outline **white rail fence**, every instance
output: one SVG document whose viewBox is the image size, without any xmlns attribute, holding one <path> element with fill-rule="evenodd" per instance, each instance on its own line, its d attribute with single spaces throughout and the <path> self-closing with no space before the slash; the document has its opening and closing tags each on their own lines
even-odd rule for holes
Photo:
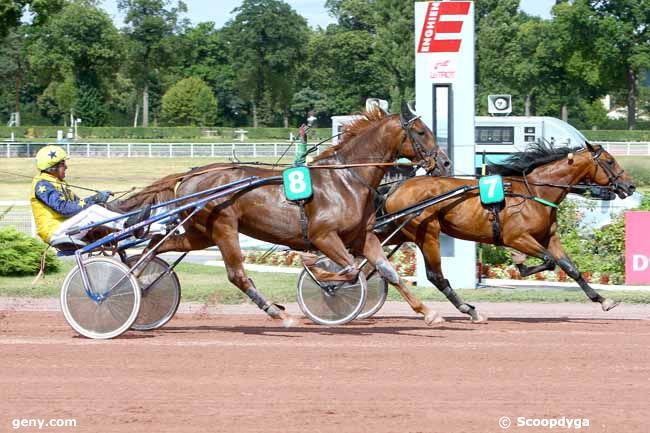
<svg viewBox="0 0 650 433">
<path fill-rule="evenodd" d="M 278 157 L 284 153 L 292 156 L 295 152 L 295 147 L 287 142 L 277 142 L 273 143 L 73 143 L 61 144 L 69 155 L 78 157 L 101 158 L 145 157 L 152 158 L 167 157 L 171 158 L 216 157 L 230 157 L 234 154 L 238 157 Z M 50 143 L 0 142 L 0 157 L 34 157 L 40 148 Z M 322 149 L 328 145 L 321 145 Z"/>
<path fill-rule="evenodd" d="M 32 215 L 30 201 L 4 201 L 0 200 L 0 228 L 2 227 L 13 226 L 20 232 L 28 234 L 32 236 L 36 236 L 36 226 Z"/>
<path fill-rule="evenodd" d="M 71 156 L 97 158 L 147 157 L 152 158 L 168 157 L 172 158 L 215 157 L 230 157 L 234 154 L 239 157 L 278 157 L 284 153 L 291 155 L 295 153 L 295 148 L 287 149 L 290 145 L 286 142 L 270 142 L 268 143 L 68 143 L 62 145 Z M 650 142 L 609 142 L 594 142 L 603 146 L 607 151 L 616 156 L 650 156 Z M 49 143 L 0 142 L 0 157 L 33 157 L 39 149 Z M 330 144 L 324 144 L 319 150 L 325 149 Z"/>
</svg>

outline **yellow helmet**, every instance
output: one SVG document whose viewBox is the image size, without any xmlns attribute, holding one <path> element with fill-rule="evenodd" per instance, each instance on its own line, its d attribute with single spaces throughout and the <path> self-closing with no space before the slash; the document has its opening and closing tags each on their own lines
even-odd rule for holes
<svg viewBox="0 0 650 433">
<path fill-rule="evenodd" d="M 37 168 L 41 171 L 43 171 L 55 166 L 62 161 L 68 159 L 67 153 L 62 147 L 53 145 L 47 145 L 39 150 L 36 155 Z"/>
</svg>

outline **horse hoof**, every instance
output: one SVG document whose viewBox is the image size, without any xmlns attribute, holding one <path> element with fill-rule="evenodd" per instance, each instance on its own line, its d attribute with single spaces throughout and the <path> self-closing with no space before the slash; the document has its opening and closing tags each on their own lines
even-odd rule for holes
<svg viewBox="0 0 650 433">
<path fill-rule="evenodd" d="M 292 315 L 282 319 L 282 324 L 284 328 L 290 328 L 296 324 L 296 320 Z"/>
<path fill-rule="evenodd" d="M 620 302 L 612 300 L 613 299 L 605 298 L 601 303 L 601 307 L 603 311 L 609 311 L 618 306 Z"/>
<path fill-rule="evenodd" d="M 488 319 L 486 315 L 479 314 L 477 311 L 473 310 L 470 314 L 470 322 L 478 324 L 483 323 L 487 323 Z"/>
<path fill-rule="evenodd" d="M 445 322 L 445 320 L 441 315 L 434 311 L 429 313 L 424 317 L 424 318 L 426 325 L 431 326 Z"/>
</svg>

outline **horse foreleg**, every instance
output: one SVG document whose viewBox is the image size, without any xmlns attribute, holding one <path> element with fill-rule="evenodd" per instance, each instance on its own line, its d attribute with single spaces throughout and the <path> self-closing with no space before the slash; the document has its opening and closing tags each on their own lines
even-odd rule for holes
<svg viewBox="0 0 650 433">
<path fill-rule="evenodd" d="M 549 250 L 559 267 L 578 283 L 581 288 L 591 301 L 600 303 L 603 311 L 608 311 L 617 306 L 619 302 L 603 297 L 589 285 L 572 261 L 570 260 L 560 242 L 559 236 L 555 233 L 551 238 L 549 244 Z"/>
<path fill-rule="evenodd" d="M 397 289 L 415 312 L 424 315 L 425 323 L 431 325 L 444 322 L 444 318 L 440 314 L 435 311 L 430 309 L 406 287 L 399 275 L 386 257 L 379 240 L 374 233 L 368 231 L 363 248 L 363 254 L 368 260 L 377 270 L 381 277 L 382 277 Z"/>
<path fill-rule="evenodd" d="M 449 282 L 443 275 L 441 263 L 439 237 L 439 233 L 433 233 L 429 230 L 420 246 L 424 258 L 427 278 L 461 313 L 469 315 L 472 322 L 477 323 L 482 323 L 487 322 L 487 317 L 478 313 L 474 306 L 464 301 L 461 296 L 454 291 Z"/>
<path fill-rule="evenodd" d="M 267 301 L 262 294 L 258 292 L 253 282 L 245 273 L 237 231 L 233 231 L 221 227 L 214 231 L 219 234 L 215 242 L 221 252 L 226 268 L 228 278 L 231 283 L 236 286 L 251 299 L 251 301 L 272 318 L 277 320 L 281 320 L 284 327 L 290 327 L 296 320 L 285 311 L 283 306 Z"/>
</svg>

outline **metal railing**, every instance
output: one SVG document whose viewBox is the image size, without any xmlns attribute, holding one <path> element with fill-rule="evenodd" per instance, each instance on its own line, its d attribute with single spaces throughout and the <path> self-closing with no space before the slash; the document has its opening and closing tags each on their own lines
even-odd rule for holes
<svg viewBox="0 0 650 433">
<path fill-rule="evenodd" d="M 0 215 L 2 216 L 0 219 L 0 227 L 14 226 L 19 232 L 25 233 L 32 236 L 36 236 L 36 226 L 32 214 L 30 201 L 6 201 L 0 200 Z"/>
<path fill-rule="evenodd" d="M 295 148 L 287 150 L 289 143 L 285 142 L 250 143 L 107 143 L 71 143 L 61 144 L 71 156 L 94 158 L 132 158 L 136 157 L 145 158 L 156 158 L 167 157 L 171 158 L 216 157 L 226 158 L 233 156 L 233 153 L 239 157 L 278 157 L 284 153 L 292 156 L 295 152 Z M 622 142 L 602 141 L 593 143 L 604 146 L 607 151 L 616 156 L 650 156 L 650 142 Z M 38 150 L 49 143 L 0 142 L 0 157 L 12 158 L 17 157 L 22 158 L 34 157 Z M 330 144 L 324 144 L 320 150 L 327 148 Z"/>
<path fill-rule="evenodd" d="M 171 158 L 188 157 L 231 157 L 233 153 L 239 157 L 278 157 L 285 152 L 289 155 L 294 155 L 295 149 L 294 145 L 286 142 L 250 143 L 107 143 L 72 143 L 60 144 L 69 155 L 78 157 L 99 158 L 131 158 L 135 157 L 154 158 L 167 157 Z M 0 142 L 0 157 L 12 158 L 17 157 L 29 158 L 34 157 L 38 150 L 49 143 Z M 322 145 L 323 149 L 329 145 Z M 294 148 L 287 150 L 289 146 Z"/>
<path fill-rule="evenodd" d="M 650 156 L 650 142 L 611 142 L 608 141 L 604 142 L 594 142 L 602 146 L 611 154 L 615 156 Z"/>
</svg>

